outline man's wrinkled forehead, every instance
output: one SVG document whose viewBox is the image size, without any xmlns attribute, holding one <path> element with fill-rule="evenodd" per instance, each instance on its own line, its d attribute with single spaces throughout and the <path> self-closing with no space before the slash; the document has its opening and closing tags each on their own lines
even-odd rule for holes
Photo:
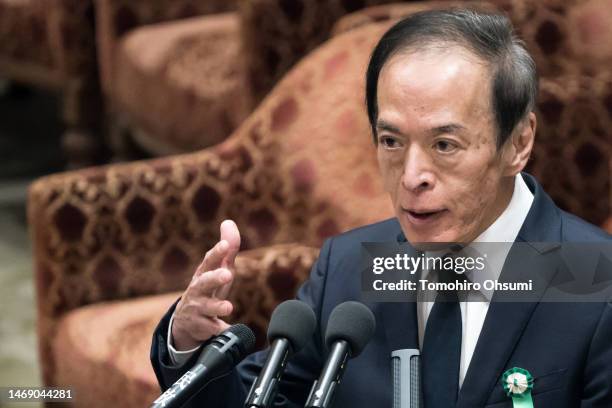
<svg viewBox="0 0 612 408">
<path fill-rule="evenodd" d="M 491 84 L 488 67 L 462 48 L 433 50 L 407 53 L 399 53 L 390 58 L 381 71 L 378 81 L 378 114 L 376 126 L 381 119 L 388 125 L 397 125 L 385 115 L 389 111 L 401 109 L 405 113 L 413 113 L 426 116 L 434 111 L 439 111 L 439 114 L 470 116 L 472 110 L 479 110 L 478 114 L 483 114 L 482 109 L 490 110 L 490 88 Z M 461 128 L 455 126 L 448 129 L 455 132 Z"/>
<path fill-rule="evenodd" d="M 428 43 L 421 43 L 400 48 L 389 56 L 381 68 L 378 79 L 379 87 L 381 79 L 385 72 L 392 68 L 399 70 L 405 70 L 407 75 L 405 79 L 412 81 L 419 81 L 424 82 L 427 77 L 417 75 L 407 76 L 416 67 L 424 67 L 429 70 L 436 68 L 441 64 L 446 64 L 452 67 L 459 67 L 463 68 L 473 65 L 478 67 L 482 72 L 487 74 L 487 78 L 491 79 L 492 69 L 491 64 L 479 56 L 466 45 L 459 43 L 453 43 L 437 41 L 432 41 Z M 444 70 L 439 70 L 431 71 L 440 74 L 452 74 L 447 65 Z M 425 85 L 434 86 L 434 83 L 425 83 Z"/>
</svg>

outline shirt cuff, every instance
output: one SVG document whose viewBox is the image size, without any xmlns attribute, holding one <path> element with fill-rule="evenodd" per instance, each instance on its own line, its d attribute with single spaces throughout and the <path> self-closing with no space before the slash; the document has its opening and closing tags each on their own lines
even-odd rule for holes
<svg viewBox="0 0 612 408">
<path fill-rule="evenodd" d="M 167 350 L 168 348 L 171 363 L 175 366 L 181 366 L 197 351 L 199 347 L 184 351 L 179 351 L 174 348 L 171 341 L 172 331 L 172 326 L 174 317 L 174 313 L 170 320 L 168 329 L 167 342 Z"/>
</svg>

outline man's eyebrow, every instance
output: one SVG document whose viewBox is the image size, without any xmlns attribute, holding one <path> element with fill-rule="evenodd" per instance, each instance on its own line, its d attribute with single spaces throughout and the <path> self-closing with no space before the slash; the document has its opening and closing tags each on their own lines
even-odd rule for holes
<svg viewBox="0 0 612 408">
<path fill-rule="evenodd" d="M 399 128 L 383 120 L 378 120 L 376 125 L 376 129 L 390 132 L 399 134 L 400 132 Z"/>
<path fill-rule="evenodd" d="M 430 130 L 430 133 L 434 135 L 443 134 L 455 134 L 460 133 L 466 129 L 465 127 L 459 124 L 453 123 L 435 127 Z"/>
<path fill-rule="evenodd" d="M 444 125 L 435 127 L 429 130 L 432 135 L 445 134 L 456 134 L 466 130 L 465 126 L 455 123 L 450 123 Z M 383 120 L 378 120 L 376 125 L 376 129 L 380 131 L 387 131 L 393 133 L 400 134 L 401 132 L 399 128 Z"/>
</svg>

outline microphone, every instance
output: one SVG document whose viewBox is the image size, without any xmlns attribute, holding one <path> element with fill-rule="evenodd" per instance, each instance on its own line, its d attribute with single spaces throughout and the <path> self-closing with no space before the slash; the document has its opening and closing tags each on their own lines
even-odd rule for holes
<svg viewBox="0 0 612 408">
<path fill-rule="evenodd" d="M 393 387 L 393 408 L 419 408 L 423 406 L 421 388 L 420 363 L 420 351 L 417 349 L 402 349 L 393 351 L 391 355 Z"/>
<path fill-rule="evenodd" d="M 326 332 L 326 345 L 331 350 L 320 376 L 314 383 L 306 403 L 305 408 L 325 408 L 330 406 L 332 401 L 335 390 L 340 382 L 348 359 L 358 356 L 374 334 L 375 328 L 375 318 L 370 309 L 361 303 L 353 301 L 348 301 L 337 306 L 331 313 Z"/>
<path fill-rule="evenodd" d="M 267 408 L 273 400 L 276 394 L 278 383 L 283 372 L 288 358 L 302 348 L 311 339 L 316 327 L 316 318 L 312 309 L 306 303 L 296 300 L 289 300 L 280 304 L 273 312 L 268 329 L 268 339 L 271 345 L 266 361 L 259 375 L 251 387 L 245 403 L 245 407 Z"/>
<path fill-rule="evenodd" d="M 180 407 L 211 381 L 228 374 L 240 361 L 249 354 L 255 344 L 255 336 L 249 327 L 243 324 L 237 324 L 230 327 L 212 340 L 203 350 L 194 366 L 189 370 L 152 403 L 151 408 L 171 408 Z"/>
</svg>

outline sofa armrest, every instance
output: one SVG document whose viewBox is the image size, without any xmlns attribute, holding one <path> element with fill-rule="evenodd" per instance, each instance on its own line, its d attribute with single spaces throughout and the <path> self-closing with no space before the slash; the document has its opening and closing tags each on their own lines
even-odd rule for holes
<svg viewBox="0 0 612 408">
<path fill-rule="evenodd" d="M 227 322 L 241 322 L 249 325 L 257 335 L 257 348 L 264 348 L 266 337 L 266 329 L 271 313 L 278 303 L 294 296 L 301 283 L 308 277 L 309 271 L 318 254 L 318 249 L 298 244 L 282 244 L 254 250 L 241 251 L 236 258 L 236 273 L 230 297 L 236 307 Z M 41 360 L 41 371 L 46 385 L 55 386 L 66 384 L 66 378 L 62 379 L 61 372 L 65 373 L 68 367 L 74 366 L 74 362 L 66 364 L 58 359 L 65 354 L 74 355 L 76 345 L 83 351 L 100 344 L 99 339 L 89 339 L 86 327 L 78 331 L 86 338 L 77 339 L 78 344 L 73 343 L 74 335 L 66 332 L 66 316 L 89 314 L 89 320 L 94 317 L 95 323 L 88 323 L 89 330 L 101 324 L 118 338 L 135 340 L 134 337 L 126 336 L 124 331 L 129 327 L 140 332 L 144 330 L 150 333 L 166 310 L 180 295 L 184 287 L 180 287 L 181 291 L 150 297 L 140 297 L 129 302 L 102 302 L 98 306 L 78 308 L 77 311 L 53 318 L 43 316 L 39 322 L 39 344 Z M 139 348 L 134 344 L 124 344 L 120 348 L 124 354 Z M 111 309 L 120 310 L 122 315 L 126 313 L 133 318 L 128 322 L 121 316 L 117 322 L 117 312 L 109 313 Z M 151 339 L 149 334 L 143 338 L 139 336 L 137 341 Z M 121 336 L 117 325 L 123 327 Z M 97 350 L 93 352 L 98 356 L 101 350 Z M 88 389 L 81 383 L 81 388 Z M 122 356 L 116 356 L 120 361 Z M 58 335 L 61 339 L 58 343 Z"/>
<path fill-rule="evenodd" d="M 301 284 L 308 278 L 311 268 L 319 254 L 320 249 L 296 243 L 274 245 L 241 252 L 236 259 L 236 275 L 229 298 L 234 305 L 234 310 L 228 321 L 245 323 L 255 332 L 257 339 L 257 348 L 261 348 L 265 345 L 267 328 L 272 311 L 281 302 L 288 299 L 294 298 Z"/>
<path fill-rule="evenodd" d="M 232 152 L 233 147 L 231 143 L 192 154 L 175 156 L 154 160 L 92 168 L 48 176 L 38 180 L 29 189 L 28 216 L 33 246 L 39 312 L 41 316 L 52 318 L 80 306 L 106 300 L 166 292 L 183 288 L 206 252 L 218 239 L 220 222 L 226 218 L 239 219 L 242 208 L 237 200 L 244 200 L 231 192 L 232 181 L 243 176 L 244 158 Z M 246 236 L 243 248 L 248 248 Z"/>
<path fill-rule="evenodd" d="M 108 92 L 112 76 L 112 69 L 117 44 L 122 35 L 136 27 L 202 15 L 234 11 L 237 7 L 238 0 L 210 0 L 204 1 L 176 0 L 95 0 L 96 16 L 96 33 L 98 49 L 98 58 L 100 62 L 100 73 L 103 91 Z"/>
</svg>

